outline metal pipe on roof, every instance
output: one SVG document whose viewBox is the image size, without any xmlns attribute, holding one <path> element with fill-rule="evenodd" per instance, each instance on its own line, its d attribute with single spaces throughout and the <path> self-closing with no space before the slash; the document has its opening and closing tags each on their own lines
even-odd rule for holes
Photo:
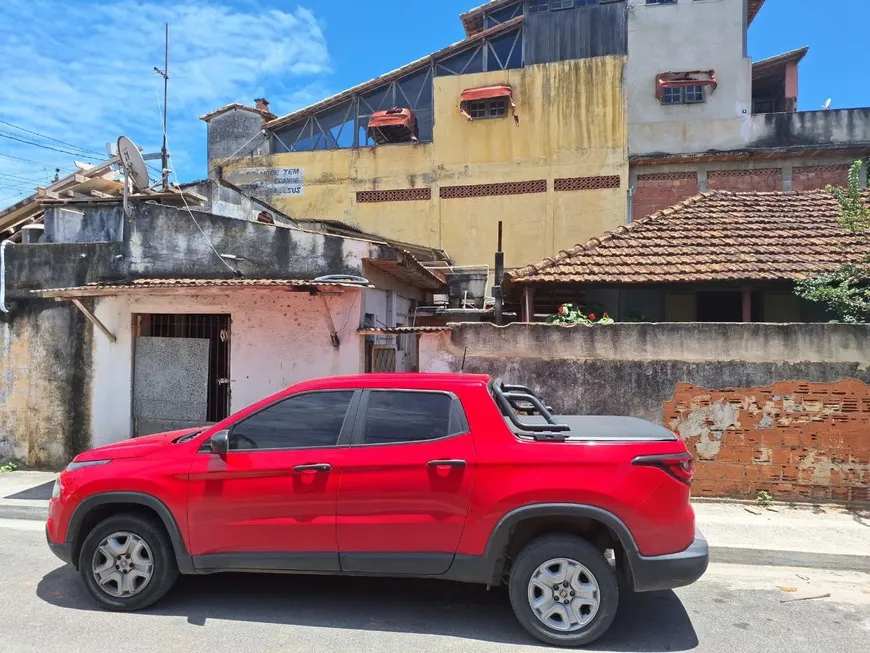
<svg viewBox="0 0 870 653">
<path fill-rule="evenodd" d="M 11 240 L 7 239 L 0 242 L 0 310 L 5 313 L 10 313 L 6 305 L 6 287 L 5 264 L 5 251 L 7 246 L 11 244 Z"/>
</svg>

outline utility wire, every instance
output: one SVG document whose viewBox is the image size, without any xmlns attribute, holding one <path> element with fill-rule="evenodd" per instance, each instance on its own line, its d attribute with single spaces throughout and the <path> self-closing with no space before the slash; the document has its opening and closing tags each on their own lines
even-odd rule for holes
<svg viewBox="0 0 870 653">
<path fill-rule="evenodd" d="M 102 157 L 102 154 L 93 150 L 62 141 L 40 133 L 38 132 L 27 129 L 6 121 L 0 119 L 0 124 L 4 124 L 19 130 L 23 132 L 37 136 L 41 138 L 85 152 L 95 154 Z"/>
<path fill-rule="evenodd" d="M 103 156 L 97 157 L 89 155 L 85 155 L 79 152 L 72 152 L 31 141 L 19 138 L 6 133 L 0 132 L 0 136 L 5 138 L 44 149 L 59 152 L 73 156 L 78 156 L 84 158 L 95 159 L 104 158 Z"/>
<path fill-rule="evenodd" d="M 0 154 L 0 157 L 8 159 L 36 165 L 43 166 L 54 169 L 60 167 L 61 170 L 73 170 L 77 168 L 67 166 L 63 166 L 63 167 L 52 164 L 42 162 L 9 155 L 5 154 Z"/>
</svg>

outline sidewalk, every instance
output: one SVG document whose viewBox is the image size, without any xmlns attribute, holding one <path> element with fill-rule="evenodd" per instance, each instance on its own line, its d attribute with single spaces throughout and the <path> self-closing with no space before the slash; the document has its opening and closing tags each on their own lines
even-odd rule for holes
<svg viewBox="0 0 870 653">
<path fill-rule="evenodd" d="M 697 524 L 707 538 L 711 548 L 711 561 L 722 563 L 810 567 L 823 569 L 863 571 L 870 572 L 870 510 L 850 510 L 834 505 L 776 505 L 767 510 L 756 505 L 721 501 L 697 501 L 693 503 Z"/>
<path fill-rule="evenodd" d="M 771 566 L 787 566 L 870 572 L 870 510 L 854 511 L 833 505 L 792 507 L 777 504 L 771 511 L 752 504 L 704 500 L 694 502 L 697 524 L 711 545 L 711 562 Z M 0 519 L 8 518 L 44 520 L 56 473 L 46 472 L 12 472 L 0 474 Z"/>
</svg>

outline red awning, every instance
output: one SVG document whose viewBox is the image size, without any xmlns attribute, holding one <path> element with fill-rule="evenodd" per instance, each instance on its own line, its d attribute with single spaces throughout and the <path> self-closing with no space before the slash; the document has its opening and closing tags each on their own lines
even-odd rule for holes
<svg viewBox="0 0 870 653">
<path fill-rule="evenodd" d="M 516 107 L 512 97 L 512 87 L 508 85 L 500 85 L 496 86 L 484 87 L 463 90 L 459 105 L 460 113 L 469 120 L 473 120 L 468 111 L 467 103 L 476 102 L 491 100 L 506 99 L 512 109 L 515 123 L 519 126 L 519 118 L 517 114 Z"/>
<path fill-rule="evenodd" d="M 676 72 L 660 73 L 656 79 L 656 95 L 660 100 L 664 95 L 664 88 L 673 88 L 709 85 L 714 92 L 718 86 L 718 82 L 714 70 L 706 70 L 704 71 Z"/>
<path fill-rule="evenodd" d="M 396 108 L 375 112 L 370 118 L 367 131 L 368 136 L 374 138 L 377 144 L 413 141 L 417 139 L 416 118 L 410 108 Z"/>
<path fill-rule="evenodd" d="M 460 103 L 493 99 L 506 98 L 512 98 L 512 90 L 511 86 L 505 85 L 485 87 L 478 88 L 467 89 L 462 92 Z"/>
</svg>

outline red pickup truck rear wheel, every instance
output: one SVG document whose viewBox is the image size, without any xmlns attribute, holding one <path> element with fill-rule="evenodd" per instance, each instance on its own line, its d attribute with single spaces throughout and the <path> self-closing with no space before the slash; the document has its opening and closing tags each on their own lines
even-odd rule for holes
<svg viewBox="0 0 870 653">
<path fill-rule="evenodd" d="M 551 645 L 567 647 L 586 645 L 596 640 L 606 632 L 615 617 L 619 593 L 615 571 L 601 552 L 584 539 L 568 534 L 554 534 L 538 538 L 524 547 L 515 560 L 509 576 L 510 599 L 516 616 L 527 631 L 539 640 Z"/>
</svg>

